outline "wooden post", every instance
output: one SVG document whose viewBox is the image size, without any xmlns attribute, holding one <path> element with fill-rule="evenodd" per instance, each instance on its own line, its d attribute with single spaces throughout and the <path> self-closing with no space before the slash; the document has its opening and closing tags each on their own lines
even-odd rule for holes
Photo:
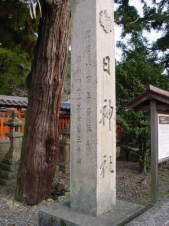
<svg viewBox="0 0 169 226">
<path fill-rule="evenodd" d="M 158 199 L 158 121 L 157 110 L 156 103 L 155 101 L 151 101 L 150 105 L 151 119 L 151 186 L 152 202 L 154 202 L 155 203 Z"/>
</svg>

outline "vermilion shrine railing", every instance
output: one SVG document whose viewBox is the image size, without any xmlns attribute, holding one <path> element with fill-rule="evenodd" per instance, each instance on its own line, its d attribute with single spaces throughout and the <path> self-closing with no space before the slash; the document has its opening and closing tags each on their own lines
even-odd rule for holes
<svg viewBox="0 0 169 226">
<path fill-rule="evenodd" d="M 9 139 L 7 135 L 7 134 L 9 131 L 9 127 L 4 125 L 4 123 L 10 120 L 11 116 L 11 112 L 7 112 L 3 111 L 2 113 L 0 110 L 0 140 L 4 140 Z M 70 125 L 70 115 L 68 114 L 61 114 L 59 120 L 59 133 L 63 133 L 62 132 L 66 127 Z M 24 122 L 25 122 L 25 111 L 24 113 L 20 112 L 18 112 L 17 117 L 18 115 L 18 119 Z M 24 131 L 24 126 L 21 126 L 20 131 L 22 134 Z"/>
</svg>

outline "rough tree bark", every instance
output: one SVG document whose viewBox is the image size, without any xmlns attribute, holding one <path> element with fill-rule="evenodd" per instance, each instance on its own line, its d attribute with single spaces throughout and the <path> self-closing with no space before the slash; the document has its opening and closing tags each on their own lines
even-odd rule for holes
<svg viewBox="0 0 169 226">
<path fill-rule="evenodd" d="M 21 159 L 18 174 L 16 192 L 16 199 L 25 202 L 30 205 L 38 204 L 42 200 L 49 198 L 51 194 L 52 183 L 56 169 L 58 142 L 58 126 L 60 101 L 63 88 L 63 82 L 66 69 L 70 35 L 70 5 L 69 0 L 42 0 L 42 16 L 39 27 L 39 34 L 33 63 L 29 81 L 29 103 L 27 113 L 26 125 L 21 156 Z"/>
</svg>

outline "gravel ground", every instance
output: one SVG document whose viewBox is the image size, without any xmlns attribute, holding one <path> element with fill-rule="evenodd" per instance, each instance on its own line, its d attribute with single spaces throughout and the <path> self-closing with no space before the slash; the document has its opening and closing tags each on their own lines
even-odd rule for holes
<svg viewBox="0 0 169 226">
<path fill-rule="evenodd" d="M 63 197 L 63 194 L 58 197 L 57 195 L 55 195 L 55 199 L 57 196 L 58 200 L 53 200 L 52 198 L 43 201 L 39 204 L 34 206 L 28 206 L 14 200 L 15 187 L 5 186 L 0 186 L 0 226 L 37 226 L 38 224 L 38 213 L 40 209 L 48 206 L 54 203 L 56 203 L 61 202 L 69 198 L 69 192 L 66 192 Z M 64 187 L 59 185 L 61 184 L 62 186 L 63 184 L 67 191 L 68 189 L 68 184 L 69 182 L 66 175 L 64 178 L 62 174 L 58 175 L 62 178 L 56 180 L 56 178 L 54 183 L 58 185 L 57 188 L 62 188 Z M 59 194 L 59 189 L 57 189 L 57 194 Z"/>
<path fill-rule="evenodd" d="M 12 195 L 6 195 L 6 196 L 1 194 L 0 197 L 0 226 L 37 226 L 38 224 L 38 211 L 42 208 L 50 205 L 58 201 L 55 201 L 51 199 L 49 199 L 40 203 L 39 205 L 36 205 L 32 207 L 27 206 L 15 201 L 14 200 L 11 196 Z M 66 197 L 61 197 L 60 196 L 59 201 L 63 201 L 65 198 Z"/>
<path fill-rule="evenodd" d="M 39 207 L 32 207 L 32 208 L 24 206 L 19 203 L 15 202 L 9 197 L 3 198 L 5 197 L 0 196 L 0 225 L 3 226 L 24 226 L 33 225 L 37 225 L 37 214 Z"/>
<path fill-rule="evenodd" d="M 69 194 L 70 193 L 66 192 L 66 196 L 60 196 L 58 200 L 56 201 L 52 199 L 47 200 L 42 202 L 38 205 L 32 207 L 24 205 L 14 200 L 14 188 L 8 187 L 0 186 L 0 226 L 38 226 L 38 211 L 42 208 L 50 205 L 54 203 L 54 202 L 58 202 L 62 201 L 68 198 Z M 146 175 L 138 173 L 138 164 L 136 163 L 124 161 L 117 161 L 117 199 L 124 200 L 144 205 L 148 203 L 150 199 L 150 174 Z M 168 194 L 169 190 L 169 164 L 163 166 L 159 168 L 160 188 L 160 195 L 163 199 L 163 197 Z M 60 183 L 66 185 L 66 190 L 69 190 L 68 186 L 69 182 L 67 177 L 63 178 L 63 177 L 54 183 Z"/>
</svg>

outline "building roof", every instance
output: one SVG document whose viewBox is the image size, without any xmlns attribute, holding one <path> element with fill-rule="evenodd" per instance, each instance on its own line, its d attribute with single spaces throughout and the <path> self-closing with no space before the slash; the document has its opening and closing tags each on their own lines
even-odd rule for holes
<svg viewBox="0 0 169 226">
<path fill-rule="evenodd" d="M 0 95 L 0 107 L 18 107 L 27 108 L 28 104 L 28 99 L 27 97 L 23 97 L 13 96 Z M 67 101 L 62 101 L 61 104 L 61 109 L 66 110 L 70 110 L 70 102 L 69 100 Z"/>
<path fill-rule="evenodd" d="M 152 100 L 156 101 L 157 105 L 159 110 L 169 110 L 169 91 L 167 91 L 149 84 L 147 87 L 147 88 L 146 92 L 141 95 L 140 95 L 135 98 L 130 102 L 127 105 L 127 106 L 129 109 L 144 110 L 148 110 L 149 108 L 150 103 Z"/>
<path fill-rule="evenodd" d="M 13 96 L 0 95 L 0 107 L 27 107 L 28 103 L 28 99 L 27 97 L 23 97 Z"/>
<path fill-rule="evenodd" d="M 61 109 L 66 110 L 70 110 L 70 100 L 66 101 L 62 101 L 61 104 Z"/>
</svg>

